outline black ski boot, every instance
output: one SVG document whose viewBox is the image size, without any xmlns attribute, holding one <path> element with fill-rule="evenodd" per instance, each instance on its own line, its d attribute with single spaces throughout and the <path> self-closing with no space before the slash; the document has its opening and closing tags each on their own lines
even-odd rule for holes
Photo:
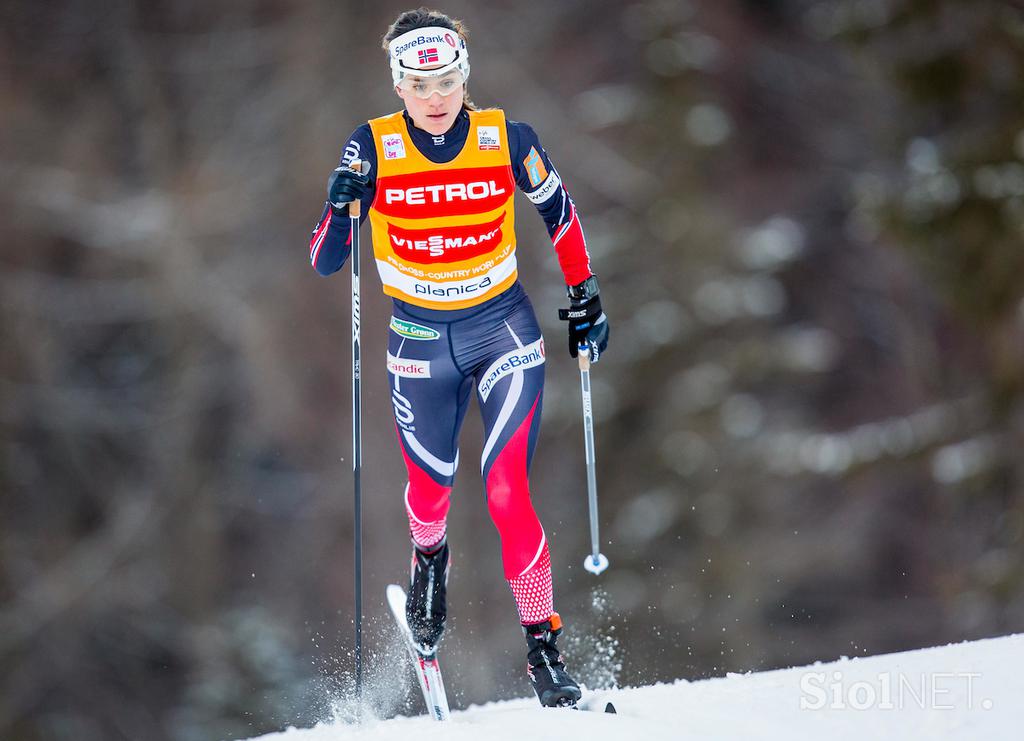
<svg viewBox="0 0 1024 741">
<path fill-rule="evenodd" d="M 447 612 L 446 605 L 446 588 L 448 575 L 449 551 L 445 537 L 442 541 L 426 550 L 414 545 L 411 568 L 410 587 L 406 604 L 406 617 L 414 639 L 419 644 L 428 652 L 433 650 L 441 639 L 445 626 Z"/>
<path fill-rule="evenodd" d="M 546 707 L 573 707 L 581 697 L 580 687 L 567 673 L 555 642 L 562 631 L 562 623 L 559 615 L 555 612 L 549 620 L 539 624 L 522 626 L 529 646 L 527 671 L 541 704 Z"/>
</svg>

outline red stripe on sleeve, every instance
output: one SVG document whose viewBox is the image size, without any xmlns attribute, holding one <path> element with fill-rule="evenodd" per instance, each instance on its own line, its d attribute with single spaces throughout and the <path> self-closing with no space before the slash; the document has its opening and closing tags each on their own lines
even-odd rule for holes
<svg viewBox="0 0 1024 741">
<path fill-rule="evenodd" d="M 590 256 L 587 249 L 584 233 L 574 205 L 570 202 L 569 221 L 558 229 L 552 239 L 563 274 L 567 285 L 574 286 L 582 282 L 591 276 Z"/>
<path fill-rule="evenodd" d="M 315 268 L 318 255 L 326 236 L 330 224 L 332 212 L 328 209 L 321 224 L 315 230 L 311 238 L 310 245 L 310 257 L 311 263 Z"/>
</svg>

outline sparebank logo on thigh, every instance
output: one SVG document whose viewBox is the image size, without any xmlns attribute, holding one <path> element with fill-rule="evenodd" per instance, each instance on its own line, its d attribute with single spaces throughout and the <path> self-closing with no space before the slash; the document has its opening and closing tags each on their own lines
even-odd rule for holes
<svg viewBox="0 0 1024 741">
<path fill-rule="evenodd" d="M 440 337 L 440 333 L 435 329 L 400 319 L 396 317 L 392 317 L 390 323 L 390 329 L 400 336 L 408 339 L 425 341 L 436 340 Z"/>
<path fill-rule="evenodd" d="M 431 378 L 430 365 L 430 361 L 401 358 L 396 357 L 389 352 L 387 355 L 387 368 L 389 372 L 397 376 L 405 378 Z"/>
<path fill-rule="evenodd" d="M 478 387 L 481 400 L 486 401 L 495 384 L 507 375 L 517 370 L 523 370 L 541 365 L 545 362 L 545 351 L 543 337 L 530 344 L 502 356 L 489 367 Z"/>
</svg>

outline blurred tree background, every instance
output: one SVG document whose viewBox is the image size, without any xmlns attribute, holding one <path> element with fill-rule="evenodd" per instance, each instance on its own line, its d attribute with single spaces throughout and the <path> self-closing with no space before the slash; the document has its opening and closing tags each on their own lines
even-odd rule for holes
<svg viewBox="0 0 1024 741">
<path fill-rule="evenodd" d="M 549 339 L 545 425 L 530 484 L 553 546 L 557 605 L 569 625 L 569 659 L 590 685 L 695 678 L 998 635 L 1024 629 L 1024 23 L 1019 3 L 954 0 L 780 0 L 472 3 L 456 0 L 441 8 L 470 24 L 474 99 L 535 125 L 579 205 L 613 327 L 611 350 L 594 372 L 602 522 L 611 569 L 596 580 L 580 568 L 588 543 L 578 380 L 554 313 L 565 297 L 548 238 L 526 199 L 520 202 L 522 273 Z M 101 0 L 96 3 L 7 1 L 0 8 L 0 395 L 0 736 L 6 739 L 202 739 L 246 736 L 346 714 L 352 628 L 348 273 L 323 280 L 308 265 L 307 241 L 342 144 L 361 121 L 399 108 L 377 40 L 404 4 L 324 0 Z M 462 467 L 449 528 L 454 551 L 447 661 L 453 706 L 526 694 L 524 648 L 474 464 Z M 383 365 L 388 304 L 371 274 L 364 286 L 366 606 L 370 694 L 382 715 L 409 710 L 395 664 L 403 660 L 381 602 L 385 583 L 406 578 L 408 547 L 399 464 Z M 463 460 L 480 455 L 480 425 L 471 411 L 463 437 Z"/>
</svg>

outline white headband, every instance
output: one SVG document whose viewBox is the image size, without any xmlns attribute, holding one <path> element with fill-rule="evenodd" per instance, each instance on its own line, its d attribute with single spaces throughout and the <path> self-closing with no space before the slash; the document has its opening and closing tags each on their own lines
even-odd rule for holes
<svg viewBox="0 0 1024 741">
<path fill-rule="evenodd" d="M 468 79 L 470 70 L 467 47 L 463 39 L 454 31 L 441 27 L 427 27 L 414 29 L 399 36 L 388 44 L 390 66 L 394 84 L 398 85 L 405 76 L 411 74 L 424 77 L 431 77 L 443 75 L 453 69 L 458 69 L 463 73 L 464 79 Z"/>
</svg>

